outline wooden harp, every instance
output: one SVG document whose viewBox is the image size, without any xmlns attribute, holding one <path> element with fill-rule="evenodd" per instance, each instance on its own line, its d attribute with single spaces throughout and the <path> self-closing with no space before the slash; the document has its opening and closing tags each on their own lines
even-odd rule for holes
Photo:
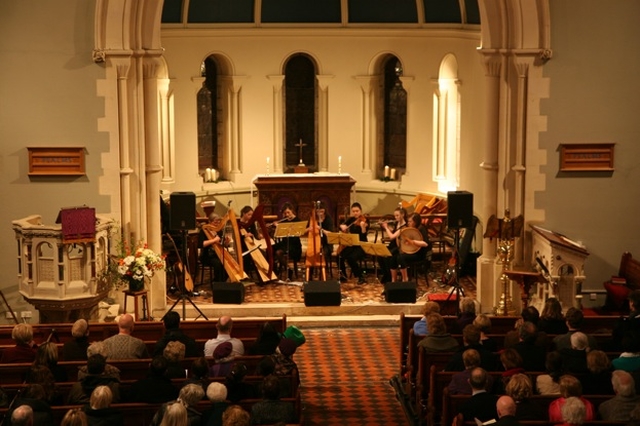
<svg viewBox="0 0 640 426">
<path fill-rule="evenodd" d="M 273 259 L 271 241 L 266 224 L 263 217 L 264 205 L 258 205 L 254 211 L 251 219 L 246 225 L 240 224 L 242 236 L 253 260 L 257 270 L 263 282 L 273 281 L 277 279 L 277 277 L 273 271 Z M 256 244 L 254 239 L 248 236 L 244 228 L 247 228 L 254 224 L 255 222 L 259 227 L 266 244 L 266 249 L 267 259 L 263 256 L 262 252 L 258 249 L 260 246 Z"/>
<path fill-rule="evenodd" d="M 222 263 L 230 281 L 234 282 L 238 282 L 244 279 L 249 279 L 243 268 L 241 244 L 240 243 L 240 234 L 235 213 L 234 214 L 233 209 L 229 209 L 226 215 L 223 217 L 219 226 L 215 226 L 211 224 L 202 225 L 203 230 L 209 239 L 215 238 L 218 232 L 228 225 L 232 228 L 230 235 L 235 244 L 235 249 L 233 255 L 223 247 L 223 244 L 217 243 L 212 246 L 216 254 Z"/>
</svg>

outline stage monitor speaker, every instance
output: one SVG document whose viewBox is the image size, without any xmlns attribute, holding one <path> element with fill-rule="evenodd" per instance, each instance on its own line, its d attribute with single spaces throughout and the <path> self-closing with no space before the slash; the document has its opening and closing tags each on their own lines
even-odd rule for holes
<svg viewBox="0 0 640 426">
<path fill-rule="evenodd" d="M 211 282 L 213 303 L 218 304 L 239 304 L 243 303 L 245 294 L 245 286 L 240 282 Z"/>
<path fill-rule="evenodd" d="M 196 197 L 194 192 L 175 192 L 170 195 L 170 226 L 171 230 L 191 230 L 196 229 Z"/>
<path fill-rule="evenodd" d="M 309 281 L 304 283 L 303 289 L 305 306 L 341 306 L 341 294 L 339 281 L 334 280 L 332 281 Z"/>
<path fill-rule="evenodd" d="M 473 194 L 466 191 L 450 191 L 448 194 L 448 206 L 447 215 L 448 227 L 453 229 L 468 228 L 472 228 L 473 216 Z"/>
<path fill-rule="evenodd" d="M 414 281 L 408 281 L 404 282 L 388 282 L 384 284 L 385 292 L 385 301 L 388 303 L 415 303 L 417 296 L 417 283 Z"/>
</svg>

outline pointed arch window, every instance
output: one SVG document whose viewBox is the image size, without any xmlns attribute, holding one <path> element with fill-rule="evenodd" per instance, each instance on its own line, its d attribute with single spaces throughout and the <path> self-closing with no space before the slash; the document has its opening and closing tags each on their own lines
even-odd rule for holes
<svg viewBox="0 0 640 426">
<path fill-rule="evenodd" d="M 379 130 L 380 150 L 383 156 L 379 156 L 377 169 L 381 174 L 386 166 L 396 169 L 402 175 L 406 170 L 407 124 L 407 93 L 402 84 L 403 67 L 400 60 L 391 54 L 382 64 L 383 79 L 381 83 L 381 92 L 382 98 L 380 103 L 382 107 L 380 111 L 382 126 Z"/>
<path fill-rule="evenodd" d="M 197 97 L 197 120 L 198 142 L 198 168 L 200 175 L 208 168 L 212 168 L 218 170 L 221 168 L 220 157 L 221 150 L 220 145 L 219 119 L 220 115 L 219 96 L 218 65 L 214 57 L 210 56 L 204 60 L 201 66 L 201 76 L 205 78 L 202 87 L 198 92 Z"/>
</svg>

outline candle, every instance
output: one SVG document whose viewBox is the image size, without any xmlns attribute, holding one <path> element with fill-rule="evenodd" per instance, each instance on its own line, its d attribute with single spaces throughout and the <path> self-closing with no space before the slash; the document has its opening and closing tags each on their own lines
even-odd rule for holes
<svg viewBox="0 0 640 426">
<path fill-rule="evenodd" d="M 212 176 L 212 181 L 217 181 L 218 179 L 218 171 L 217 173 L 216 169 L 212 169 L 211 178 Z"/>
<path fill-rule="evenodd" d="M 339 156 L 338 159 L 338 174 L 342 173 L 341 172 L 342 158 L 342 157 L 343 156 Z"/>
<path fill-rule="evenodd" d="M 269 175 L 270 169 L 270 157 L 266 157 L 266 174 Z"/>
<path fill-rule="evenodd" d="M 390 169 L 388 165 L 386 167 L 385 165 L 384 172 L 384 176 L 385 178 L 389 178 L 390 176 Z"/>
<path fill-rule="evenodd" d="M 206 182 L 210 182 L 212 179 L 212 172 L 210 168 L 206 168 L 205 172 L 205 176 Z"/>
<path fill-rule="evenodd" d="M 396 178 L 396 170 L 395 168 L 391 168 L 390 173 L 390 178 L 391 180 L 395 180 Z"/>
</svg>

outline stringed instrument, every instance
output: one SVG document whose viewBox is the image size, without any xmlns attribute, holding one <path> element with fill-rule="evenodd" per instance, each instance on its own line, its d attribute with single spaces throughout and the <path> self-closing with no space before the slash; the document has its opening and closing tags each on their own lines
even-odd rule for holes
<svg viewBox="0 0 640 426">
<path fill-rule="evenodd" d="M 212 245 L 214 251 L 222 263 L 230 281 L 237 282 L 249 278 L 243 269 L 242 254 L 241 249 L 236 249 L 233 256 L 225 247 L 219 242 Z M 228 212 L 222 219 L 219 225 L 208 224 L 202 225 L 202 229 L 209 239 L 214 239 L 221 230 L 228 224 L 232 227 L 232 235 L 233 239 L 239 247 L 240 236 L 236 216 L 233 209 L 229 208 Z"/>
<path fill-rule="evenodd" d="M 240 233 L 246 246 L 248 251 L 252 257 L 255 266 L 263 282 L 267 282 L 277 280 L 277 276 L 273 271 L 273 258 L 270 238 L 268 234 L 268 229 L 263 220 L 263 215 L 264 205 L 258 205 L 254 211 L 251 220 L 245 224 L 239 221 Z M 256 243 L 255 236 L 251 236 L 246 229 L 252 226 L 254 223 L 258 224 L 265 239 L 267 258 L 266 260 L 259 248 L 263 245 Z"/>
<path fill-rule="evenodd" d="M 321 230 L 318 224 L 317 213 L 319 202 L 313 202 L 314 206 L 311 213 L 308 226 L 310 230 L 308 234 L 307 250 L 305 259 L 306 273 L 306 278 L 309 282 L 311 267 L 320 267 L 323 280 L 326 280 L 325 261 L 322 251 Z"/>
<path fill-rule="evenodd" d="M 174 267 L 179 273 L 184 275 L 184 290 L 191 292 L 194 290 L 194 283 L 192 277 L 187 268 L 185 268 L 181 257 L 175 241 L 171 235 L 168 233 L 164 235 L 166 235 L 169 239 L 173 247 L 177 260 Z M 184 241 L 183 244 L 187 244 Z"/>
<path fill-rule="evenodd" d="M 415 240 L 419 241 L 423 241 L 422 235 L 419 229 L 411 227 L 406 227 L 400 231 L 400 235 L 398 237 L 398 244 L 399 250 L 403 253 L 407 254 L 411 254 L 415 253 L 419 251 L 421 247 L 412 243 Z"/>
</svg>

